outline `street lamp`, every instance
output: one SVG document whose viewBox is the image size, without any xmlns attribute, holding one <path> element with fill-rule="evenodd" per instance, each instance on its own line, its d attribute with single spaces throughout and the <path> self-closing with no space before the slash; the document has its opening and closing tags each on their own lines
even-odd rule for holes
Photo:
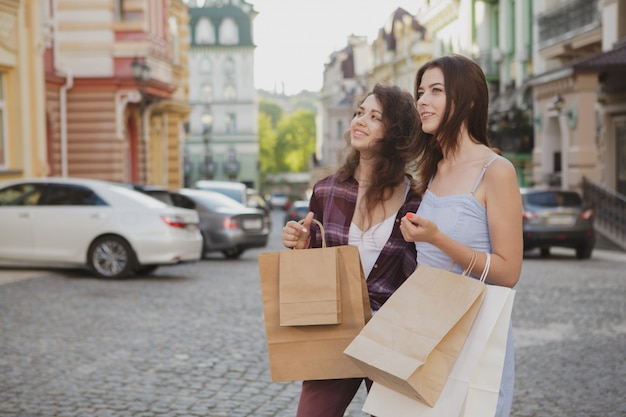
<svg viewBox="0 0 626 417">
<path fill-rule="evenodd" d="M 131 64 L 132 73 L 139 90 L 141 96 L 140 105 L 140 141 L 142 149 L 143 178 L 143 182 L 147 184 L 147 147 L 145 139 L 144 116 L 146 100 L 146 86 L 151 77 L 151 67 L 143 60 L 140 61 L 136 56 Z"/>
</svg>

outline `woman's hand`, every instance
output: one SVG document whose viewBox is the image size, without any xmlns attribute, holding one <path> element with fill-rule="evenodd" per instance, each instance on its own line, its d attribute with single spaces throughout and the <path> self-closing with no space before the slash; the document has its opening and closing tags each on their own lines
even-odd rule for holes
<svg viewBox="0 0 626 417">
<path fill-rule="evenodd" d="M 422 242 L 433 243 L 439 231 L 437 225 L 433 222 L 423 217 L 413 213 L 407 213 L 406 216 L 401 219 L 400 229 L 404 238 L 408 242 Z"/>
<path fill-rule="evenodd" d="M 282 241 L 284 246 L 288 248 L 302 249 L 307 248 L 310 235 L 310 225 L 314 216 L 314 212 L 309 212 L 304 219 L 303 224 L 295 221 L 290 221 L 283 227 L 282 234 Z"/>
</svg>

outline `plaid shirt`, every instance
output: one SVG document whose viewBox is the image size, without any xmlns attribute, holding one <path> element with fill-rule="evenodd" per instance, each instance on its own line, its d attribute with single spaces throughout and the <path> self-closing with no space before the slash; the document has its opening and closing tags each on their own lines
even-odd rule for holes
<svg viewBox="0 0 626 417">
<path fill-rule="evenodd" d="M 373 268 L 367 279 L 371 308 L 376 312 L 391 295 L 406 279 L 416 269 L 416 251 L 414 242 L 406 242 L 403 238 L 399 228 L 401 218 L 408 212 L 415 212 L 420 204 L 421 198 L 410 188 L 403 205 L 398 211 L 392 232 L 386 244 L 379 255 Z M 334 174 L 315 184 L 310 202 L 309 208 L 315 215 L 315 219 L 319 220 L 324 226 L 327 247 L 344 245 L 348 245 L 349 231 L 355 209 L 359 184 L 353 178 L 343 181 L 339 180 Z M 311 227 L 311 247 L 321 247 L 322 243 L 318 227 L 312 222 Z"/>
</svg>

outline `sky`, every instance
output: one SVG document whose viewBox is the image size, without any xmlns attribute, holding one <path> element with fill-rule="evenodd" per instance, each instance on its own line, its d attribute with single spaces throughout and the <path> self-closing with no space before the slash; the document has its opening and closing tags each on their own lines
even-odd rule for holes
<svg viewBox="0 0 626 417">
<path fill-rule="evenodd" d="M 258 14 L 253 22 L 255 50 L 255 87 L 271 91 L 284 92 L 290 95 L 306 90 L 318 92 L 322 86 L 324 65 L 332 53 L 347 47 L 347 39 L 351 34 L 365 36 L 370 44 L 376 37 L 379 29 L 383 27 L 392 13 L 400 6 L 412 14 L 416 13 L 416 0 L 246 0 L 253 5 Z"/>
</svg>

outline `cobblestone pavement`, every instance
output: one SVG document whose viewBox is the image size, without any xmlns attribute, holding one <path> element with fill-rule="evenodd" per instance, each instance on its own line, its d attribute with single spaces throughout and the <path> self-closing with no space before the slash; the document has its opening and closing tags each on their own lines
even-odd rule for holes
<svg viewBox="0 0 626 417">
<path fill-rule="evenodd" d="M 81 271 L 11 269 L 0 266 L 0 324 L 0 417 L 150 417 L 154 416 L 173 417 L 294 417 L 300 383 L 271 383 L 268 369 L 256 258 L 261 250 L 245 252 L 240 260 L 224 260 L 219 254 L 198 263 L 159 268 L 153 276 L 119 281 L 96 280 Z M 626 254 L 600 250 L 588 261 L 576 261 L 572 252 L 553 250 L 553 256 L 545 260 L 530 252 L 526 258 L 516 297 L 513 316 L 516 339 L 517 368 L 513 417 L 626 417 L 626 289 Z M 366 416 L 360 409 L 366 394 L 361 390 L 346 415 L 352 417 Z M 276 235 L 267 250 L 280 250 Z M 280 213 L 275 213 L 275 228 L 278 234 Z"/>
</svg>

